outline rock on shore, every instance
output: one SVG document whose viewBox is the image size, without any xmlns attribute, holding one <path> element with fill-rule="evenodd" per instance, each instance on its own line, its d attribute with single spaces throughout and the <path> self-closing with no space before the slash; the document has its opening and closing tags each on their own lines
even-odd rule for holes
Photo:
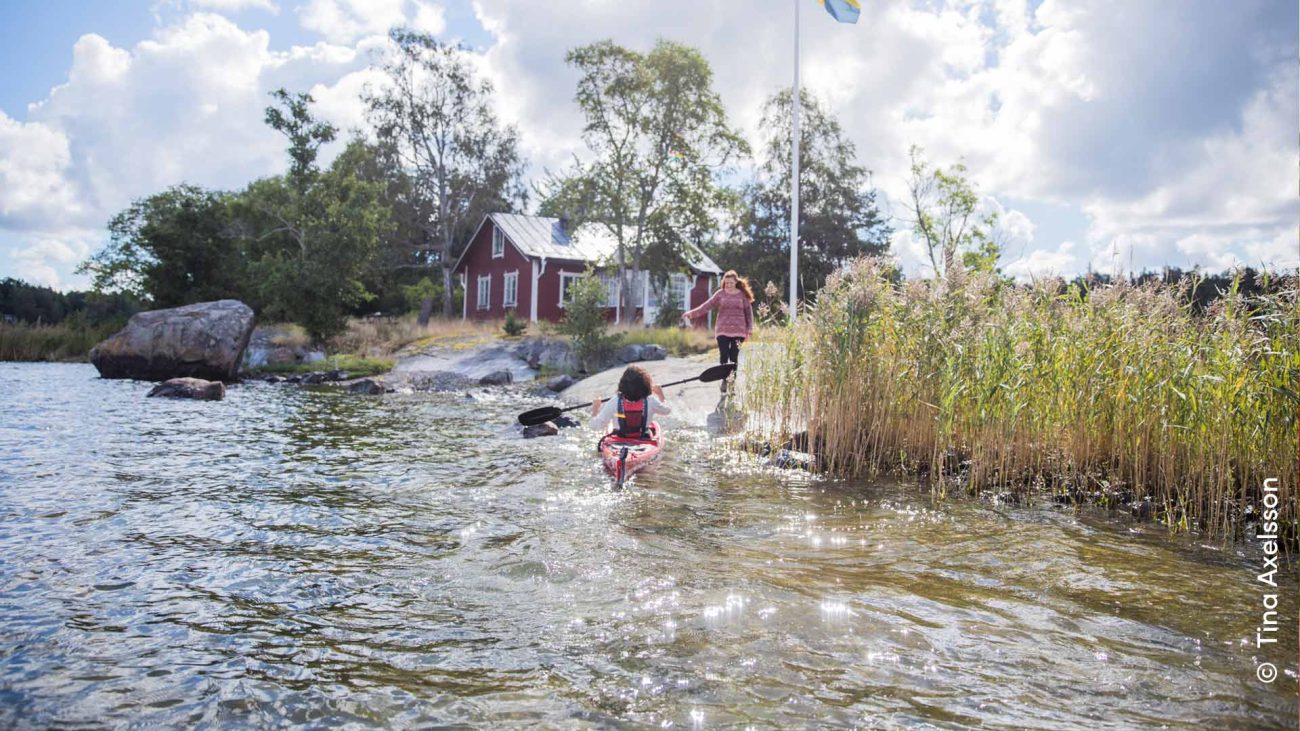
<svg viewBox="0 0 1300 731">
<path fill-rule="evenodd" d="M 191 377 L 215 380 L 234 380 L 254 326 L 254 313 L 248 306 L 236 300 L 221 300 L 174 308 L 141 312 L 131 317 L 125 328 L 97 345 L 90 353 L 91 360 L 103 378 L 130 378 L 157 380 L 179 377 Z"/>
</svg>

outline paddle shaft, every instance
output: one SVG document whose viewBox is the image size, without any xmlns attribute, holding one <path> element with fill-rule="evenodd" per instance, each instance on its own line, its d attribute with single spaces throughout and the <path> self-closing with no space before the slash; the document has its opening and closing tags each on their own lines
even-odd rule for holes
<svg viewBox="0 0 1300 731">
<path fill-rule="evenodd" d="M 518 418 L 519 423 L 528 426 L 543 423 L 552 419 L 566 412 L 587 407 L 595 403 L 594 401 L 579 404 L 562 409 L 554 407 L 545 407 L 520 414 Z M 710 382 L 728 377 L 734 369 L 734 364 L 725 364 L 711 367 L 698 376 L 680 380 L 661 385 L 660 388 L 677 385 L 698 380 Z"/>
<path fill-rule="evenodd" d="M 696 376 L 694 377 L 659 385 L 660 389 L 689 382 L 698 380 L 703 376 Z M 565 408 L 559 410 L 559 413 L 562 413 L 590 406 L 596 402 L 592 401 Z"/>
</svg>

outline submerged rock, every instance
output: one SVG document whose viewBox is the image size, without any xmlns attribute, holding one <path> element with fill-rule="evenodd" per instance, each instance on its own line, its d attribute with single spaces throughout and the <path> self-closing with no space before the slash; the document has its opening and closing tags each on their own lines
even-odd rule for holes
<svg viewBox="0 0 1300 731">
<path fill-rule="evenodd" d="M 222 382 L 188 377 L 170 379 L 157 385 L 148 393 L 146 397 L 187 398 L 201 400 L 223 400 L 226 391 L 225 386 Z"/>
<path fill-rule="evenodd" d="M 133 378 L 156 380 L 177 377 L 191 377 L 219 380 L 234 380 L 253 329 L 254 313 L 248 306 L 236 300 L 221 300 L 174 308 L 142 312 L 132 316 L 123 329 L 97 345 L 90 353 L 91 360 L 103 378 Z"/>
<path fill-rule="evenodd" d="M 353 393 L 367 395 L 379 395 L 385 392 L 384 386 L 372 379 L 367 378 L 358 381 L 348 386 L 348 392 Z"/>
<path fill-rule="evenodd" d="M 561 374 L 548 380 L 545 385 L 548 390 L 555 392 L 560 392 L 572 386 L 577 381 L 572 376 L 565 374 Z"/>
<path fill-rule="evenodd" d="M 506 370 L 498 370 L 483 376 L 479 381 L 479 385 L 507 385 L 513 383 L 513 377 L 510 371 Z"/>
</svg>

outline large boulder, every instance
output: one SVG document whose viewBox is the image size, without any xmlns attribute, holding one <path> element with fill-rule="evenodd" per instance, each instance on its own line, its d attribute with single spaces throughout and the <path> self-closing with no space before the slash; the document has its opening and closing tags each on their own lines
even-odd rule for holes
<svg viewBox="0 0 1300 731">
<path fill-rule="evenodd" d="M 643 346 L 642 351 L 642 359 L 647 361 L 658 360 L 663 360 L 667 358 L 668 352 L 664 346 L 656 344 L 648 344 Z"/>
<path fill-rule="evenodd" d="M 515 347 L 514 354 L 527 362 L 530 367 L 536 370 L 544 367 L 564 371 L 573 371 L 577 369 L 578 364 L 571 345 L 567 340 L 554 338 L 539 337 L 526 340 Z"/>
<path fill-rule="evenodd" d="M 203 400 L 223 400 L 226 390 L 224 384 L 219 381 L 211 381 L 189 377 L 170 379 L 153 387 L 146 396 L 150 397 L 185 398 Z"/>
<path fill-rule="evenodd" d="M 90 353 L 91 360 L 104 378 L 134 378 L 148 380 L 161 380 L 176 377 L 192 377 L 223 381 L 235 379 L 239 365 L 253 329 L 254 313 L 248 306 L 236 300 L 221 300 L 174 308 L 141 312 L 131 317 L 125 328 L 97 345 Z"/>
<path fill-rule="evenodd" d="M 614 358 L 621 363 L 631 363 L 643 360 L 643 346 L 638 344 L 629 344 L 618 348 L 614 353 Z"/>
</svg>

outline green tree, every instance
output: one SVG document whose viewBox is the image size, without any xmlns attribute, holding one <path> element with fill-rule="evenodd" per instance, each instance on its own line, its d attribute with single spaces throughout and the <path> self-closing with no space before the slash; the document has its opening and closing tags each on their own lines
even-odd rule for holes
<svg viewBox="0 0 1300 731">
<path fill-rule="evenodd" d="M 462 49 L 439 42 L 430 35 L 396 28 L 389 34 L 397 49 L 395 56 L 383 65 L 386 84 L 365 94 L 369 117 L 382 144 L 387 145 L 413 185 L 412 197 L 420 202 L 413 209 L 425 214 L 421 222 L 429 249 L 424 253 L 428 264 L 442 268 L 443 316 L 452 316 L 452 266 L 485 214 L 490 212 L 514 210 L 524 202 L 524 190 L 520 181 L 523 165 L 517 150 L 517 132 L 513 127 L 500 125 L 491 107 L 492 85 L 477 78 Z"/>
<path fill-rule="evenodd" d="M 417 310 L 428 314 L 434 300 L 441 301 L 441 287 L 432 285 L 422 290 L 431 297 L 423 308 L 421 302 L 409 303 L 406 288 L 427 280 L 433 267 L 428 256 L 431 246 L 426 224 L 431 214 L 430 204 L 416 194 L 416 183 L 402 167 L 391 144 L 372 142 L 359 138 L 350 142 L 334 163 L 334 170 L 347 170 L 361 180 L 378 184 L 380 188 L 380 203 L 389 213 L 389 224 L 381 234 L 379 247 L 361 278 L 366 287 L 376 297 L 367 307 L 386 312 Z"/>
<path fill-rule="evenodd" d="M 979 197 L 973 185 L 966 177 L 967 167 L 959 163 L 945 171 L 927 164 L 919 147 L 913 146 L 911 150 L 911 176 L 909 182 L 909 209 L 913 231 L 925 246 L 932 266 L 938 279 L 958 280 L 964 267 L 969 270 L 996 271 L 1001 249 L 998 239 L 997 212 L 978 215 Z"/>
<path fill-rule="evenodd" d="M 628 273 L 653 262 L 660 278 L 686 265 L 692 255 L 691 246 L 703 240 L 714 227 L 713 214 L 727 200 L 727 192 L 717 181 L 734 159 L 748 151 L 744 140 L 728 126 L 721 98 L 712 86 L 712 71 L 706 59 L 695 49 L 661 39 L 648 54 L 640 54 L 607 40 L 570 50 L 565 59 L 581 73 L 575 98 L 585 118 L 583 138 L 591 154 L 587 161 L 578 160 L 570 172 L 549 179 L 543 213 L 568 216 L 576 222 L 593 221 L 605 227 L 617 243 L 616 261 L 621 282 L 620 295 L 625 312 L 631 287 Z"/>
<path fill-rule="evenodd" d="M 847 261 L 859 256 L 885 253 L 892 230 L 879 210 L 869 171 L 857 161 L 855 148 L 834 116 L 806 92 L 801 92 L 799 251 L 799 297 L 807 297 L 820 289 L 829 275 Z M 743 188 L 733 237 L 713 251 L 721 267 L 742 272 L 761 288 L 770 282 L 780 288 L 782 301 L 788 296 L 790 189 L 793 94 L 788 88 L 775 94 L 766 101 L 760 125 L 763 155 L 756 179 Z"/>
<path fill-rule="evenodd" d="M 381 200 L 382 184 L 360 178 L 348 158 L 340 158 L 325 172 L 314 167 L 314 145 L 325 136 L 319 131 L 329 127 L 315 120 L 306 105 L 293 104 L 288 118 L 267 111 L 267 124 L 300 132 L 285 133 L 290 142 L 291 174 L 254 181 L 238 198 L 235 207 L 248 264 L 249 298 L 263 316 L 292 321 L 304 326 L 313 337 L 322 338 L 338 333 L 345 327 L 347 314 L 373 297 L 362 281 L 381 238 L 392 222 Z M 300 94 L 293 99 L 311 101 Z M 300 130 L 316 130 L 306 135 Z"/>
<path fill-rule="evenodd" d="M 98 292 L 123 292 L 148 300 L 153 307 L 170 307 L 240 295 L 243 274 L 242 259 L 231 227 L 229 195 L 187 184 L 181 184 L 134 202 L 109 220 L 109 244 L 79 266 L 78 272 L 91 274 L 94 289 Z"/>
<path fill-rule="evenodd" d="M 271 127 L 285 135 L 290 141 L 289 154 L 291 161 L 289 177 L 294 186 L 301 191 L 305 189 L 316 171 L 315 162 L 320 146 L 333 141 L 338 131 L 332 124 L 315 119 L 308 108 L 315 100 L 307 93 L 290 94 L 283 87 L 270 93 L 278 103 L 284 106 L 284 111 L 272 105 L 265 109 L 264 121 Z"/>
<path fill-rule="evenodd" d="M 572 338 L 576 357 L 584 370 L 594 369 L 612 346 L 613 340 L 607 333 L 608 323 L 606 318 L 608 293 L 606 286 L 592 268 L 588 267 L 582 276 L 573 281 L 568 287 L 564 318 L 557 326 L 558 331 Z"/>
</svg>

